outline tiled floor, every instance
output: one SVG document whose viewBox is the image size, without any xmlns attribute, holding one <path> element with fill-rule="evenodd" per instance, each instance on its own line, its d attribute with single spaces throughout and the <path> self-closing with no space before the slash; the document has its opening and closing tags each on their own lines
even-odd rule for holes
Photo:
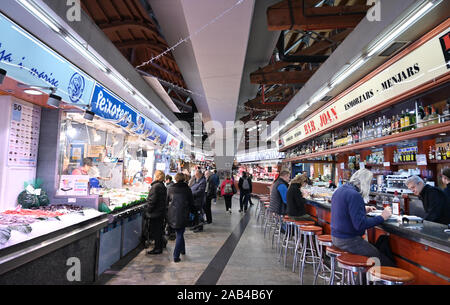
<svg viewBox="0 0 450 305">
<path fill-rule="evenodd" d="M 181 257 L 182 262 L 174 263 L 172 257 L 174 241 L 169 241 L 162 255 L 146 255 L 146 249 L 137 249 L 126 258 L 101 275 L 97 284 L 119 285 L 138 284 L 163 285 L 194 285 L 232 233 L 240 225 L 240 221 L 244 214 L 238 212 L 239 204 L 237 195 L 233 200 L 233 211 L 231 215 L 225 212 L 224 200 L 220 199 L 212 205 L 213 223 L 204 226 L 204 232 L 194 233 L 187 228 L 185 235 L 186 245 L 186 255 Z M 232 254 L 225 267 L 213 272 L 218 272 L 218 282 L 212 284 L 226 285 L 299 285 L 299 272 L 292 273 L 292 255 L 288 256 L 286 270 L 279 261 L 276 250 L 272 249 L 271 242 L 268 238 L 264 239 L 260 224 L 256 223 L 254 212 L 255 205 L 248 210 L 250 220 L 232 253 L 228 249 L 222 249 L 221 253 L 227 252 Z M 304 279 L 304 284 L 312 284 L 312 266 L 307 266 Z"/>
</svg>

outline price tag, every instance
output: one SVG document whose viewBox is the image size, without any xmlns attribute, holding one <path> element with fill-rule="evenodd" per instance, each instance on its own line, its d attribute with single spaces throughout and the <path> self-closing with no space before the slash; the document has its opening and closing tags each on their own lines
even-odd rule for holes
<svg viewBox="0 0 450 305">
<path fill-rule="evenodd" d="M 418 154 L 416 155 L 417 161 L 417 165 L 427 165 L 426 155 L 424 154 Z"/>
<path fill-rule="evenodd" d="M 383 162 L 383 166 L 386 167 L 390 167 L 390 162 Z"/>
<path fill-rule="evenodd" d="M 365 166 L 364 162 L 359 162 L 360 169 L 364 169 L 365 167 Z"/>
<path fill-rule="evenodd" d="M 345 163 L 340 163 L 340 165 L 341 169 L 345 169 Z"/>
</svg>

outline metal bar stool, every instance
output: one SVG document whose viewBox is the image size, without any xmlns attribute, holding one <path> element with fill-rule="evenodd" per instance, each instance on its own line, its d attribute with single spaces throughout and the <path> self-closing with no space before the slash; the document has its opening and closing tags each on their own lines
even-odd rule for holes
<svg viewBox="0 0 450 305">
<path fill-rule="evenodd" d="M 331 278 L 331 269 L 325 264 L 324 263 L 323 251 L 323 247 L 329 247 L 333 246 L 332 242 L 331 235 L 318 235 L 317 238 L 319 257 L 319 264 L 317 269 L 316 270 L 314 278 L 313 285 L 315 285 L 318 277 L 319 277 L 327 281 Z M 330 273 L 330 277 L 327 277 L 325 273 Z"/>
<path fill-rule="evenodd" d="M 344 253 L 337 258 L 338 266 L 342 268 L 343 276 L 343 284 L 354 285 L 363 285 L 364 283 L 363 277 L 366 273 L 370 267 L 372 267 L 376 262 L 369 260 L 369 258 L 365 256 L 357 255 L 348 253 Z M 355 278 L 355 273 L 357 274 L 357 278 Z"/>
<path fill-rule="evenodd" d="M 317 252 L 317 241 L 316 236 L 322 234 L 322 228 L 318 226 L 303 226 L 299 228 L 300 232 L 303 237 L 303 245 L 301 258 L 300 281 L 303 285 L 303 277 L 305 264 L 312 264 L 314 273 L 316 269 L 316 259 L 319 259 Z M 312 260 L 308 262 L 308 258 Z M 309 245 L 307 244 L 309 240 Z M 309 255 L 307 254 L 309 251 Z"/>
<path fill-rule="evenodd" d="M 338 248 L 334 246 L 330 246 L 332 247 L 326 247 L 326 255 L 330 257 L 330 265 L 331 273 L 330 278 L 329 285 L 333 285 L 336 278 L 336 273 L 339 273 L 341 276 L 341 278 L 337 278 L 342 280 L 342 272 L 338 272 L 336 271 L 336 267 L 337 257 L 347 252 Z"/>
<path fill-rule="evenodd" d="M 260 205 L 261 207 L 258 214 L 257 221 L 258 223 L 260 218 L 261 218 L 261 227 L 263 227 L 265 219 L 265 217 L 266 209 L 267 209 L 269 205 L 269 201 L 260 201 Z"/>
<path fill-rule="evenodd" d="M 271 214 L 270 208 L 269 210 L 270 205 L 269 203 L 265 203 L 264 206 L 264 214 L 262 223 L 262 227 L 264 230 L 264 239 L 266 235 L 267 226 L 268 226 Z"/>
<path fill-rule="evenodd" d="M 260 213 L 261 215 L 261 209 L 262 209 L 264 205 L 264 201 L 269 201 L 269 198 L 265 196 L 258 196 L 258 205 L 256 206 L 255 213 L 255 217 L 257 217 L 257 222 L 258 224 Z"/>
<path fill-rule="evenodd" d="M 281 261 L 282 251 L 284 248 L 284 267 L 286 267 L 286 263 L 287 255 L 288 250 L 291 249 L 295 251 L 296 244 L 298 231 L 294 220 L 290 219 L 287 215 L 283 218 L 284 220 L 285 225 L 286 223 L 286 228 L 285 235 L 282 241 L 282 245 L 280 246 L 279 257 L 279 261 Z"/>
<path fill-rule="evenodd" d="M 283 222 L 283 215 L 281 215 L 274 213 L 273 218 L 274 216 L 273 227 L 272 225 L 273 230 L 272 235 L 272 241 L 271 243 L 273 248 L 274 241 L 276 234 L 278 237 L 276 248 L 277 251 L 280 245 L 281 230 Z"/>
<path fill-rule="evenodd" d="M 296 239 L 296 243 L 294 251 L 293 265 L 292 272 L 295 272 L 295 269 L 298 264 L 299 259 L 297 258 L 299 253 L 301 258 L 302 240 L 302 236 L 300 233 L 300 228 L 303 226 L 310 226 L 315 224 L 315 222 L 313 221 L 302 220 L 300 221 L 295 221 L 297 237 Z"/>
<path fill-rule="evenodd" d="M 414 281 L 415 277 L 412 273 L 406 270 L 394 267 L 380 266 L 376 266 L 369 269 L 367 273 L 367 284 L 382 285 L 402 285 L 410 283 Z"/>
</svg>

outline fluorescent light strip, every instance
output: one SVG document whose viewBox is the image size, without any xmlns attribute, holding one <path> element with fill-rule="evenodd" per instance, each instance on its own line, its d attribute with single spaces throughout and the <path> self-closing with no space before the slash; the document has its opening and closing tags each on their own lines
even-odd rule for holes
<svg viewBox="0 0 450 305">
<path fill-rule="evenodd" d="M 61 31 L 56 22 L 55 22 L 50 18 L 33 2 L 25 0 L 17 0 L 22 6 L 26 8 L 29 12 L 35 16 L 43 22 L 53 30 L 58 33 L 62 32 Z"/>
<path fill-rule="evenodd" d="M 403 32 L 411 25 L 426 14 L 428 10 L 440 3 L 442 1 L 437 1 L 433 3 L 427 1 L 427 3 L 415 13 L 413 11 L 412 16 L 408 16 L 404 18 L 405 21 L 392 30 L 390 34 L 388 34 L 372 47 L 367 55 L 370 57 L 372 56 L 390 43 L 394 39 Z"/>
<path fill-rule="evenodd" d="M 344 80 L 351 74 L 354 72 L 364 64 L 366 60 L 363 58 L 359 58 L 359 59 L 355 61 L 342 73 L 336 78 L 335 79 L 331 81 L 331 87 L 333 87 L 339 84 Z M 322 98 L 328 91 L 326 93 L 324 89 L 323 95 L 319 98 Z"/>
<path fill-rule="evenodd" d="M 64 39 L 72 46 L 81 54 L 88 58 L 90 62 L 94 64 L 101 70 L 106 73 L 107 69 L 105 65 L 98 59 L 94 56 L 79 42 L 75 39 L 69 35 L 65 36 L 64 35 Z"/>
</svg>

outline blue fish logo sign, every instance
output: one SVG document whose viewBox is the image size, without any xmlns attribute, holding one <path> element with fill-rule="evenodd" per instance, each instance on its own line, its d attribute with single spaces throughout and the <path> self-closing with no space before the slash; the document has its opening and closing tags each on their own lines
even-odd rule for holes
<svg viewBox="0 0 450 305">
<path fill-rule="evenodd" d="M 76 72 L 72 76 L 70 80 L 68 90 L 68 94 L 72 103 L 77 103 L 81 98 L 82 97 L 85 86 L 85 80 L 83 76 Z"/>
</svg>

